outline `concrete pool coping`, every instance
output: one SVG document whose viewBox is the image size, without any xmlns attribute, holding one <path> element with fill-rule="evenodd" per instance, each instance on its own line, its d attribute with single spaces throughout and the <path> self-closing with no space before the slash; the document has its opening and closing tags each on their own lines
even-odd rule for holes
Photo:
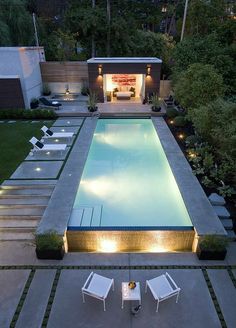
<svg viewBox="0 0 236 328">
<path fill-rule="evenodd" d="M 157 132 L 175 178 L 196 232 L 198 235 L 213 234 L 225 235 L 226 233 L 221 223 L 212 208 L 205 194 L 196 178 L 193 174 L 191 168 L 170 131 L 163 118 L 159 117 L 153 117 L 152 121 Z M 96 128 L 97 118 L 96 117 L 86 118 L 71 152 L 62 172 L 43 217 L 37 229 L 37 233 L 40 234 L 53 230 L 61 235 L 65 234 L 76 194 L 87 157 L 95 128 Z"/>
</svg>

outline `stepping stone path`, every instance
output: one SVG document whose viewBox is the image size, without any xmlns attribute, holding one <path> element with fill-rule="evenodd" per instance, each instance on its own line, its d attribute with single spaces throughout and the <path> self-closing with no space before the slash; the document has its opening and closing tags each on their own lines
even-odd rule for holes
<svg viewBox="0 0 236 328">
<path fill-rule="evenodd" d="M 16 121 L 8 121 L 9 124 L 16 123 Z"/>
<path fill-rule="evenodd" d="M 225 205 L 226 202 L 225 201 L 224 197 L 221 196 L 216 193 L 212 193 L 208 198 L 212 205 L 217 205 L 221 206 Z"/>
<path fill-rule="evenodd" d="M 213 209 L 218 217 L 221 219 L 228 219 L 230 216 L 230 214 L 227 209 L 223 206 L 213 206 Z"/>
</svg>

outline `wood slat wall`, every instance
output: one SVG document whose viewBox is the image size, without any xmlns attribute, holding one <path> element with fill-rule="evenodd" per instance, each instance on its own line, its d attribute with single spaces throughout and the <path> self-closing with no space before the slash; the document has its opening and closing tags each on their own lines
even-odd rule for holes
<svg viewBox="0 0 236 328">
<path fill-rule="evenodd" d="M 44 62 L 40 63 L 42 78 L 43 82 L 70 82 L 77 83 L 82 82 L 86 80 L 88 80 L 88 66 L 86 62 L 80 61 L 82 62 Z"/>
</svg>

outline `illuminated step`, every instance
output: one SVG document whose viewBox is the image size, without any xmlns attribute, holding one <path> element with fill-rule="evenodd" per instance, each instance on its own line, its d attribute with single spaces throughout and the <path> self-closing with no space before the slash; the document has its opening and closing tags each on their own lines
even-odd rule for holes
<svg viewBox="0 0 236 328">
<path fill-rule="evenodd" d="M 101 205 L 95 205 L 94 207 L 86 206 L 81 207 L 73 209 L 70 218 L 69 222 L 68 227 L 88 227 L 92 226 L 93 227 L 100 226 L 101 223 L 102 207 Z"/>
<path fill-rule="evenodd" d="M 102 206 L 100 205 L 96 205 L 98 206 L 94 206 L 93 211 L 92 219 L 91 224 L 92 227 L 100 226 L 101 224 L 102 208 Z"/>
</svg>

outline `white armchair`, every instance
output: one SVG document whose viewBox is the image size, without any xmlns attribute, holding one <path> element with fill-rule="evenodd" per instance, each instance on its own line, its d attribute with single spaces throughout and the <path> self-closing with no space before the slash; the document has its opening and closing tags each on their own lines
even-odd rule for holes
<svg viewBox="0 0 236 328">
<path fill-rule="evenodd" d="M 178 302 L 179 294 L 181 289 L 179 288 L 169 274 L 166 271 L 166 273 L 150 280 L 146 280 L 145 294 L 147 292 L 147 288 L 148 286 L 154 298 L 157 302 L 157 305 L 156 312 L 158 312 L 159 304 L 160 302 L 165 300 L 174 296 L 176 296 L 176 303 Z"/>
<path fill-rule="evenodd" d="M 107 278 L 92 272 L 91 272 L 84 285 L 82 288 L 82 292 L 83 302 L 85 302 L 85 298 L 84 295 L 87 295 L 103 301 L 104 309 L 105 312 L 106 310 L 105 301 L 112 286 L 113 292 L 114 290 L 114 279 Z"/>
</svg>

